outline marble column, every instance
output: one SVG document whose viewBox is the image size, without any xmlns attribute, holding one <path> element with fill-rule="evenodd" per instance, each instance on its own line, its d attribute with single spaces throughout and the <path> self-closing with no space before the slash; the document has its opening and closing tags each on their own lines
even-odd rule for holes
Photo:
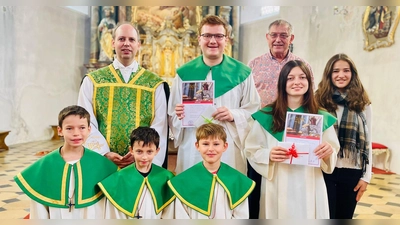
<svg viewBox="0 0 400 225">
<path fill-rule="evenodd" d="M 212 15 L 216 15 L 216 7 L 214 6 L 209 6 L 208 9 L 208 14 Z"/>
<path fill-rule="evenodd" d="M 118 23 L 122 22 L 127 21 L 126 16 L 126 6 L 118 6 Z"/>
<path fill-rule="evenodd" d="M 232 53 L 232 57 L 236 59 L 239 59 L 239 38 L 240 38 L 239 34 L 240 24 L 240 6 L 233 6 L 232 13 L 232 22 L 231 22 L 233 29 L 232 33 L 234 38 L 233 37 L 232 47 L 233 45 Z"/>
<path fill-rule="evenodd" d="M 97 32 L 97 28 L 99 23 L 99 6 L 91 6 L 91 31 L 90 58 L 90 63 L 97 63 L 98 60 L 99 44 Z"/>
</svg>

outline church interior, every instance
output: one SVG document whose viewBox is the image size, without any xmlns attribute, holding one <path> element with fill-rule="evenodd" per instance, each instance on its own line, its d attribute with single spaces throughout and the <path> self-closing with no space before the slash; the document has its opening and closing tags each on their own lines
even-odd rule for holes
<svg viewBox="0 0 400 225">
<path fill-rule="evenodd" d="M 230 25 L 230 43 L 224 52 L 246 64 L 252 59 L 269 51 L 265 35 L 271 22 L 280 18 L 289 21 L 294 28 L 294 39 L 291 51 L 304 59 L 312 66 L 316 87 L 321 79 L 326 62 L 334 54 L 345 53 L 355 62 L 362 82 L 372 102 L 372 141 L 381 144 L 373 158 L 373 166 L 383 173 L 375 172 L 368 189 L 357 206 L 354 219 L 400 219 L 400 163 L 400 140 L 397 132 L 400 121 L 395 104 L 400 97 L 396 82 L 391 78 L 400 71 L 400 35 L 397 28 L 400 18 L 400 6 L 384 6 L 387 12 L 382 19 L 382 27 L 371 21 L 374 6 L 325 6 L 137 6 L 91 6 L 75 7 L 47 6 L 0 6 L 0 100 L 0 219 L 22 219 L 29 213 L 29 199 L 18 187 L 13 180 L 14 176 L 41 156 L 37 153 L 57 149 L 61 144 L 52 128 L 57 124 L 57 115 L 62 108 L 76 104 L 81 81 L 85 74 L 110 63 L 114 53 L 106 41 L 111 39 L 111 30 L 120 21 L 130 21 L 139 27 L 142 46 L 137 57 L 138 62 L 144 67 L 154 71 L 170 84 L 175 75 L 175 69 L 201 54 L 197 41 L 197 24 L 203 15 L 214 14 L 223 17 Z M 169 158 L 170 166 L 172 171 L 176 155 L 171 154 Z M 381 27 L 383 32 L 377 33 Z"/>
</svg>

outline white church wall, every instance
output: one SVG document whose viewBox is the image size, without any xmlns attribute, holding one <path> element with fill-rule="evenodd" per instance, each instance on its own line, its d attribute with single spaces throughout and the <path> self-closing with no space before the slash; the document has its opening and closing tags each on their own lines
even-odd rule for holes
<svg viewBox="0 0 400 225">
<path fill-rule="evenodd" d="M 400 28 L 398 27 L 395 33 L 395 44 L 389 47 L 379 48 L 369 52 L 363 50 L 364 38 L 361 25 L 365 6 L 347 6 L 347 15 L 334 15 L 332 7 L 311 6 L 299 7 L 281 6 L 280 15 L 241 25 L 241 38 L 240 45 L 241 60 L 246 63 L 253 58 L 268 51 L 268 47 L 265 37 L 269 23 L 278 18 L 287 19 L 294 27 L 294 53 L 309 62 L 313 69 L 316 86 L 321 79 L 324 67 L 331 56 L 338 53 L 345 53 L 351 57 L 356 65 L 362 82 L 367 91 L 372 102 L 373 111 L 372 138 L 374 142 L 378 142 L 388 146 L 391 150 L 390 169 L 396 173 L 400 173 L 400 164 L 396 163 L 400 160 L 400 144 L 399 133 L 400 117 L 396 104 L 400 96 L 396 74 L 400 71 L 400 50 Z M 384 156 L 374 158 L 375 167 L 383 168 Z"/>
<path fill-rule="evenodd" d="M 53 135 L 49 126 L 57 123 L 58 112 L 64 107 L 76 103 L 80 83 L 83 73 L 83 64 L 88 61 L 90 24 L 88 15 L 61 7 L 1 6 L 0 33 L 0 130 L 12 130 L 6 140 L 7 145 L 48 139 Z M 268 51 L 268 47 L 265 37 L 269 23 L 278 18 L 285 18 L 293 24 L 295 37 L 294 43 L 294 53 L 306 59 L 313 68 L 316 84 L 320 81 L 325 64 L 332 55 L 342 52 L 348 54 L 356 64 L 362 81 L 371 98 L 373 109 L 373 141 L 387 145 L 392 152 L 390 169 L 400 174 L 400 164 L 394 162 L 400 161 L 400 142 L 397 130 L 400 123 L 400 116 L 397 112 L 396 101 L 400 97 L 395 76 L 400 70 L 400 40 L 399 27 L 395 33 L 395 44 L 390 47 L 376 49 L 370 52 L 363 50 L 364 38 L 361 27 L 364 6 L 355 6 L 347 7 L 348 15 L 333 15 L 333 7 L 310 6 L 304 7 L 281 6 L 279 15 L 242 24 L 240 28 L 240 60 L 246 63 L 251 59 Z M 377 157 L 376 166 L 382 168 L 383 157 Z"/>
<path fill-rule="evenodd" d="M 7 145 L 42 140 L 48 140 L 52 135 L 51 125 L 57 124 L 57 117 L 60 110 L 69 105 L 76 104 L 80 82 L 83 74 L 83 65 L 87 59 L 89 44 L 84 42 L 88 39 L 89 19 L 87 15 L 62 7 L 4 6 L 2 12 L 4 16 L 0 17 L 0 76 L 0 130 L 12 130 L 6 139 Z"/>
</svg>

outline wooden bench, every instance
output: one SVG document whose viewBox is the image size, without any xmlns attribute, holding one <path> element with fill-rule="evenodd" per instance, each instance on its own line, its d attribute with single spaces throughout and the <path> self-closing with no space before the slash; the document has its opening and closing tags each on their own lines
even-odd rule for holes
<svg viewBox="0 0 400 225">
<path fill-rule="evenodd" d="M 8 149 L 10 148 L 6 145 L 5 141 L 5 137 L 6 138 L 10 131 L 0 131 L 0 149 L 10 150 Z"/>
<path fill-rule="evenodd" d="M 58 125 L 50 125 L 53 131 L 53 135 L 51 139 L 52 140 L 60 140 L 60 136 L 58 134 L 58 128 L 57 130 Z"/>
</svg>

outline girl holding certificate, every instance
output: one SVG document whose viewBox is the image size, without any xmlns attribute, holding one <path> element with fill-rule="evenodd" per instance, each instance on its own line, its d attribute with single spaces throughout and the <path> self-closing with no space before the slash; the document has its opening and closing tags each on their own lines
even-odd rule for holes
<svg viewBox="0 0 400 225">
<path fill-rule="evenodd" d="M 316 99 L 319 104 L 326 109 L 333 115 L 337 117 L 337 121 L 335 127 L 340 143 L 340 149 L 337 156 L 336 168 L 332 174 L 324 174 L 325 181 L 327 186 L 331 219 L 352 219 L 356 205 L 364 193 L 371 178 L 372 169 L 371 164 L 372 159 L 371 142 L 371 120 L 372 116 L 371 103 L 358 75 L 354 62 L 346 54 L 335 54 L 327 63 L 324 72 L 322 80 L 316 93 Z"/>
<path fill-rule="evenodd" d="M 253 168 L 262 175 L 260 207 L 260 219 L 325 219 L 329 218 L 328 198 L 322 171 L 326 173 L 332 173 L 336 163 L 336 156 L 339 144 L 333 125 L 336 120 L 332 115 L 319 109 L 314 97 L 311 76 L 311 72 L 303 62 L 298 60 L 288 61 L 281 70 L 278 81 L 278 95 L 275 101 L 252 115 L 253 119 L 250 123 L 251 129 L 245 141 L 244 153 Z M 323 115 L 323 122 L 322 143 L 315 148 L 314 152 L 321 161 L 320 168 L 303 165 L 286 164 L 281 163 L 290 157 L 288 149 L 279 146 L 278 142 L 282 142 L 285 128 L 285 118 L 288 111 L 293 112 L 319 114 Z"/>
</svg>

